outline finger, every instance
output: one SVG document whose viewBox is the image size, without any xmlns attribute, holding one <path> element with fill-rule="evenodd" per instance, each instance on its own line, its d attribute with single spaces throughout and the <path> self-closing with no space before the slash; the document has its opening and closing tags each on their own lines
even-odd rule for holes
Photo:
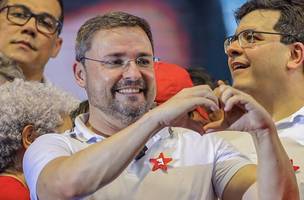
<svg viewBox="0 0 304 200">
<path fill-rule="evenodd" d="M 224 111 L 221 109 L 210 113 L 209 113 L 208 117 L 211 122 L 222 120 L 224 119 Z"/>
<path fill-rule="evenodd" d="M 223 126 L 222 128 L 223 120 L 218 120 L 220 121 L 217 121 L 206 124 L 203 128 L 206 133 L 208 133 L 212 131 L 212 132 L 216 131 L 220 131 L 224 130 Z"/>
<path fill-rule="evenodd" d="M 218 100 L 216 96 L 210 87 L 211 86 L 205 85 L 199 85 L 201 86 L 196 86 L 189 88 L 185 88 L 179 92 L 179 93 L 172 97 L 173 98 L 183 98 L 200 97 L 204 97 L 209 99 L 213 101 L 218 104 Z"/>
<path fill-rule="evenodd" d="M 220 80 L 219 81 L 218 79 L 217 84 L 219 86 L 214 89 L 214 93 L 215 93 L 217 97 L 220 97 L 220 94 L 223 92 L 220 90 L 220 86 L 223 86 L 221 85 L 225 86 L 226 85 L 224 81 Z"/>
<path fill-rule="evenodd" d="M 209 86 L 199 87 L 196 86 L 196 88 L 191 90 L 192 93 L 194 93 L 190 96 L 179 96 L 178 99 L 187 101 L 190 103 L 196 102 L 196 107 L 201 106 L 203 106 L 207 111 L 208 109 L 214 111 L 219 109 L 219 106 L 218 99 L 215 95 L 211 88 Z"/>
<path fill-rule="evenodd" d="M 215 95 L 219 98 L 220 98 L 221 92 L 219 87 L 216 87 L 213 91 Z"/>
<path fill-rule="evenodd" d="M 206 94 L 204 97 L 209 100 L 213 102 L 217 105 L 219 105 L 219 101 L 217 96 L 212 92 L 213 93 Z"/>
<path fill-rule="evenodd" d="M 197 85 L 199 86 L 194 86 L 189 88 L 185 88 L 181 91 L 190 91 L 192 93 L 197 92 L 195 91 L 201 92 L 203 91 L 212 92 L 212 90 L 209 85 Z"/>
<path fill-rule="evenodd" d="M 218 110 L 219 108 L 217 104 L 210 100 L 206 98 L 202 97 L 188 97 L 190 98 L 171 99 L 157 107 L 159 109 L 166 109 L 175 110 L 175 113 L 181 113 L 179 114 L 186 113 L 187 113 L 196 109 L 196 107 L 201 106 L 213 110 Z"/>
<path fill-rule="evenodd" d="M 191 96 L 194 97 L 203 97 L 212 101 L 217 104 L 218 104 L 218 98 L 215 94 L 211 89 L 209 91 L 209 89 L 207 90 L 194 90 Z"/>
<path fill-rule="evenodd" d="M 189 118 L 195 121 L 199 122 L 204 125 L 208 123 L 209 123 L 209 121 L 208 116 L 204 117 L 206 116 L 202 116 L 202 114 L 197 111 L 197 109 L 189 113 L 188 114 Z"/>
<path fill-rule="evenodd" d="M 205 85 L 201 85 L 199 86 L 195 86 L 190 90 L 189 90 L 193 96 L 200 96 L 205 97 L 211 99 L 216 99 L 216 96 L 214 92 L 210 87 L 211 86 Z"/>
<path fill-rule="evenodd" d="M 223 85 L 227 85 L 226 84 L 224 81 L 220 80 L 218 80 L 217 83 L 219 86 Z"/>
<path fill-rule="evenodd" d="M 244 107 L 242 105 L 246 104 L 248 102 L 240 95 L 235 95 L 233 96 L 226 101 L 225 104 L 224 111 L 226 112 L 230 111 L 234 106 Z"/>
<path fill-rule="evenodd" d="M 215 111 L 219 110 L 219 108 L 218 104 L 211 99 L 203 97 L 194 97 L 193 99 L 192 97 L 189 103 L 194 104 L 194 106 L 191 111 L 195 109 L 199 106 L 203 106 L 205 109 Z"/>
<path fill-rule="evenodd" d="M 235 91 L 230 87 L 226 86 L 221 85 L 223 86 L 220 86 L 220 90 L 221 92 L 220 96 L 220 100 L 225 104 L 228 99 L 235 95 Z"/>
</svg>

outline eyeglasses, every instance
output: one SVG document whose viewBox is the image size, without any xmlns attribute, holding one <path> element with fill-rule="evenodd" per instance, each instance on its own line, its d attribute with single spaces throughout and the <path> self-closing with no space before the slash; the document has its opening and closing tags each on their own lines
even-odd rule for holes
<svg viewBox="0 0 304 200">
<path fill-rule="evenodd" d="M 7 20 L 17 25 L 21 26 L 25 25 L 33 16 L 35 19 L 35 24 L 38 31 L 45 34 L 53 34 L 61 30 L 62 26 L 61 22 L 57 20 L 53 16 L 46 13 L 40 14 L 34 14 L 28 7 L 21 5 L 13 5 L 11 6 L 6 6 L 0 9 L 0 12 L 5 11 L 3 10 L 7 9 Z"/>
<path fill-rule="evenodd" d="M 242 31 L 236 35 L 230 36 L 225 39 L 224 44 L 224 49 L 226 54 L 227 54 L 227 50 L 230 45 L 235 41 L 238 40 L 240 47 L 245 48 L 250 48 L 258 44 L 262 44 L 264 40 L 264 42 L 265 42 L 263 34 L 279 35 L 287 37 L 291 37 L 295 38 L 295 36 L 288 34 L 273 32 L 266 32 L 250 30 L 245 30 L 243 31 Z"/>
<path fill-rule="evenodd" d="M 112 69 L 119 68 L 123 68 L 128 65 L 131 61 L 134 61 L 136 65 L 142 68 L 152 68 L 154 63 L 155 62 L 159 61 L 159 59 L 155 57 L 151 56 L 140 56 L 135 59 L 131 59 L 115 57 L 112 58 L 111 56 L 110 58 L 103 60 L 101 60 L 85 57 L 84 56 L 80 58 L 80 62 L 84 63 L 84 60 L 89 60 L 93 61 L 98 62 L 106 66 L 107 68 Z"/>
</svg>

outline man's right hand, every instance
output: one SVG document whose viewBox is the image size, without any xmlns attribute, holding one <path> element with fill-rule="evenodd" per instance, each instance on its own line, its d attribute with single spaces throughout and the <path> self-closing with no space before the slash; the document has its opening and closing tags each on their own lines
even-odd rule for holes
<svg viewBox="0 0 304 200">
<path fill-rule="evenodd" d="M 191 129 L 197 131 L 201 133 L 203 132 L 203 126 L 202 122 L 191 119 L 188 113 L 194 111 L 198 106 L 202 106 L 208 110 L 215 111 L 219 110 L 219 103 L 218 98 L 212 90 L 208 85 L 202 85 L 196 86 L 190 88 L 186 88 L 182 90 L 174 96 L 164 103 L 151 110 L 150 112 L 155 113 L 159 122 L 162 127 L 169 126 L 177 126 Z"/>
</svg>

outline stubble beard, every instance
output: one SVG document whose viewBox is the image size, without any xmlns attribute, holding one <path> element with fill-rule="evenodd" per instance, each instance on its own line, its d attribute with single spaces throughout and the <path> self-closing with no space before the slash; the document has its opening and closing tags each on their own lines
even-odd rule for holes
<svg viewBox="0 0 304 200">
<path fill-rule="evenodd" d="M 126 126 L 132 124 L 152 108 L 153 100 L 149 102 L 149 99 L 153 98 L 150 93 L 146 83 L 143 79 L 138 80 L 122 80 L 117 83 L 113 86 L 111 90 L 111 94 L 105 91 L 101 92 L 106 95 L 104 97 L 96 95 L 98 92 L 94 93 L 93 91 L 91 98 L 92 105 L 102 111 L 105 115 L 113 118 L 120 121 L 120 123 Z M 142 91 L 145 97 L 145 101 L 138 102 L 138 97 L 132 96 L 127 97 L 122 101 L 121 99 L 120 101 L 115 98 L 116 89 L 125 86 L 138 86 L 141 88 L 143 88 Z"/>
<path fill-rule="evenodd" d="M 98 100 L 98 98 L 94 97 L 92 98 L 96 99 L 92 101 L 93 106 L 97 108 L 101 111 L 107 116 L 109 116 L 118 120 L 124 125 L 129 125 L 133 123 L 139 119 L 142 116 L 150 109 L 152 105 L 147 100 L 143 103 L 136 103 L 137 99 L 137 97 L 130 97 L 125 101 L 126 103 L 119 101 L 114 98 L 105 100 Z M 108 103 L 101 105 L 102 101 Z"/>
<path fill-rule="evenodd" d="M 117 117 L 123 124 L 128 125 L 136 121 L 148 111 L 150 107 L 146 101 L 143 103 L 135 105 L 130 105 L 130 103 L 122 103 L 116 100 L 114 100 L 110 107 L 113 112 L 113 116 Z M 134 98 L 131 97 L 127 100 L 130 102 L 135 101 L 136 97 Z"/>
</svg>

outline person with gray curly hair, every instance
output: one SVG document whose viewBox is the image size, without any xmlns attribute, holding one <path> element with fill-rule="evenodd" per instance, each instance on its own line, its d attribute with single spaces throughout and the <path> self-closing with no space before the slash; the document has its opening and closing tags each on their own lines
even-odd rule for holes
<svg viewBox="0 0 304 200">
<path fill-rule="evenodd" d="M 16 78 L 23 79 L 25 79 L 24 75 L 21 68 L 18 66 L 17 62 L 14 61 L 10 59 L 0 52 L 0 85 L 1 85 L 8 81 L 12 81 Z"/>
<path fill-rule="evenodd" d="M 70 111 L 74 109 L 78 106 L 78 102 L 73 99 L 69 94 L 65 93 L 53 86 L 36 82 L 27 82 L 20 79 L 15 79 L 14 81 L 1 85 L 0 90 L 0 144 L 0 199 L 10 199 L 15 196 L 15 199 L 29 199 L 29 194 L 23 176 L 22 162 L 24 153 L 26 149 L 38 136 L 52 132 L 58 132 L 64 121 L 64 117 L 69 115 Z"/>
</svg>

